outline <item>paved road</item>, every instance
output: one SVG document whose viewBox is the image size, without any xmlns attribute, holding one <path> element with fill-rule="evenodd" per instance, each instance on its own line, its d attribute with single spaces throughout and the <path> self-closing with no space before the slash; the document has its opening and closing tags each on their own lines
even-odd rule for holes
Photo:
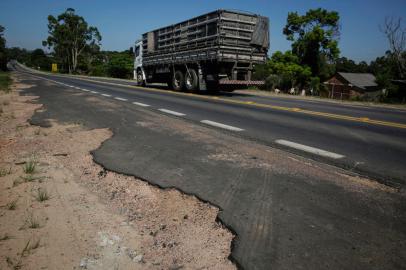
<svg viewBox="0 0 406 270">
<path fill-rule="evenodd" d="M 31 123 L 45 126 L 49 124 L 48 119 L 55 119 L 59 121 L 80 123 L 89 128 L 112 128 L 114 136 L 93 153 L 96 162 L 110 170 L 137 176 L 149 182 L 165 188 L 174 187 L 220 207 L 219 220 L 236 233 L 231 258 L 243 269 L 401 269 L 406 263 L 406 202 L 404 189 L 398 190 L 352 175 L 348 172 L 327 164 L 346 166 L 354 162 L 350 154 L 357 153 L 370 162 L 376 159 L 375 163 L 382 171 L 364 166 L 368 174 L 393 174 L 384 162 L 380 155 L 385 152 L 387 158 L 394 154 L 383 150 L 386 146 L 400 158 L 404 158 L 404 129 L 383 125 L 373 125 L 356 121 L 309 115 L 289 110 L 255 106 L 251 104 L 231 102 L 214 97 L 200 97 L 145 90 L 38 74 L 33 77 L 23 72 L 23 82 L 34 86 L 24 91 L 39 96 L 39 101 L 47 110 L 34 114 Z M 310 156 L 301 150 L 289 150 L 292 144 L 283 148 L 301 155 L 291 154 L 267 145 L 276 146 L 275 140 L 283 140 L 326 149 L 329 153 L 318 151 Z M 359 136 L 366 136 L 379 146 L 376 151 L 373 147 L 362 149 L 350 140 L 367 145 L 366 141 Z M 394 159 L 401 177 L 388 179 L 403 187 L 404 172 L 399 160 Z M 351 143 L 350 147 L 336 147 L 338 139 Z M 373 153 L 374 157 L 366 157 L 361 153 Z M 321 140 L 312 140 L 311 135 Z M 307 156 L 320 161 L 311 161 Z M 301 147 L 305 151 L 315 150 Z M 394 142 L 386 142 L 386 137 Z"/>
<path fill-rule="evenodd" d="M 251 95 L 232 94 L 216 96 L 206 96 L 180 94 L 162 90 L 147 89 L 131 87 L 132 82 L 103 79 L 85 79 L 66 77 L 52 77 L 56 81 L 73 86 L 96 91 L 100 94 L 104 94 L 106 98 L 115 97 L 121 97 L 126 99 L 130 102 L 138 102 L 149 105 L 153 110 L 164 109 L 178 113 L 183 118 L 199 123 L 204 120 L 208 120 L 237 128 L 238 135 L 272 146 L 277 147 L 330 164 L 354 171 L 373 178 L 390 185 L 399 186 L 406 184 L 406 167 L 403 160 L 406 156 L 406 110 L 401 110 L 372 107 L 355 106 L 313 101 L 306 101 L 288 98 L 262 97 Z M 330 153 L 337 154 L 342 158 L 333 158 Z M 320 155 L 320 149 L 329 153 Z M 49 75 L 38 75 L 44 77 Z"/>
</svg>

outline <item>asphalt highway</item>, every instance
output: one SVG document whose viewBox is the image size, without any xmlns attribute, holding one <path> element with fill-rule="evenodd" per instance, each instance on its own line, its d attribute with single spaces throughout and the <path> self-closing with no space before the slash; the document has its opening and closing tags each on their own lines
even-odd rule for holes
<svg viewBox="0 0 406 270">
<path fill-rule="evenodd" d="M 291 152 L 350 170 L 375 179 L 389 185 L 399 187 L 406 183 L 406 167 L 403 162 L 406 155 L 406 110 L 375 107 L 360 106 L 277 97 L 269 97 L 228 93 L 217 95 L 196 95 L 184 93 L 178 93 L 161 89 L 136 87 L 133 82 L 122 80 L 59 76 L 44 74 L 34 74 L 81 91 L 83 89 L 93 91 L 89 93 L 107 98 L 117 98 L 127 102 L 166 114 L 171 114 L 189 121 L 235 133 L 240 136 Z"/>
<path fill-rule="evenodd" d="M 16 75 L 25 86 L 21 93 L 38 97 L 37 102 L 43 105 L 43 110 L 37 111 L 30 120 L 31 124 L 46 127 L 52 125 L 51 119 L 61 123 L 75 123 L 89 129 L 109 128 L 114 135 L 92 152 L 93 159 L 105 169 L 134 176 L 162 188 L 175 188 L 192 195 L 219 208 L 218 221 L 235 233 L 230 258 L 242 269 L 378 269 L 402 269 L 406 261 L 406 195 L 404 187 L 405 127 L 402 121 L 403 111 L 334 105 L 279 98 L 239 95 L 195 95 L 171 92 L 161 89 L 133 87 L 130 82 L 107 79 L 97 79 L 52 75 L 29 71 L 20 67 Z M 371 176 L 367 178 L 360 176 L 357 172 Z"/>
</svg>

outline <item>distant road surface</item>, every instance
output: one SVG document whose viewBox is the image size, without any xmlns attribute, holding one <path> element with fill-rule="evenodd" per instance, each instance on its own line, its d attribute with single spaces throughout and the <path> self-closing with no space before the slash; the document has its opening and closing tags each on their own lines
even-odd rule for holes
<svg viewBox="0 0 406 270">
<path fill-rule="evenodd" d="M 244 94 L 222 93 L 218 95 L 198 95 L 169 91 L 163 89 L 136 87 L 134 82 L 123 80 L 89 77 L 76 77 L 35 74 L 44 78 L 51 78 L 56 81 L 74 87 L 89 89 L 107 97 L 117 97 L 143 104 L 151 108 L 158 109 L 162 108 L 191 121 L 198 123 L 228 130 L 227 126 L 232 126 L 239 136 L 276 147 L 353 171 L 376 179 L 390 185 L 398 186 L 406 183 L 406 167 L 404 161 L 406 157 L 406 110 L 387 108 L 349 105 L 345 104 L 277 97 L 267 97 L 255 95 Z M 211 122 L 201 122 L 207 120 Z"/>
</svg>

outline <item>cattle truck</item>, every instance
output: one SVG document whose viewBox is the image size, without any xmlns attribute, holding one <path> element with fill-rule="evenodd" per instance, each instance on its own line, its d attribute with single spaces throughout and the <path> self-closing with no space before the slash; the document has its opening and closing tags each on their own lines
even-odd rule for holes
<svg viewBox="0 0 406 270">
<path fill-rule="evenodd" d="M 232 90 L 253 85 L 260 85 L 264 82 L 251 80 L 254 65 L 265 63 L 269 46 L 269 18 L 244 12 L 228 10 L 218 10 L 188 20 L 151 31 L 143 34 L 141 39 L 136 42 L 134 49 L 135 58 L 134 63 L 134 78 L 139 86 L 143 86 L 147 83 L 167 83 L 171 89 L 178 91 L 196 92 L 210 90 Z"/>
</svg>

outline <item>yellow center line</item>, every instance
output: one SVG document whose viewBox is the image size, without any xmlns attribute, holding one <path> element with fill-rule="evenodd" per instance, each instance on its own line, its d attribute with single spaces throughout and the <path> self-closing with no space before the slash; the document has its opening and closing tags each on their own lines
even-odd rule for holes
<svg viewBox="0 0 406 270">
<path fill-rule="evenodd" d="M 392 127 L 406 129 L 406 124 L 370 119 L 366 117 L 356 117 L 337 114 L 328 113 L 309 110 L 299 108 L 279 106 L 248 101 L 233 100 L 217 97 L 209 96 L 205 96 L 197 94 L 190 93 L 176 92 L 154 88 L 145 87 L 129 85 L 122 84 L 110 82 L 100 81 L 85 78 L 81 77 L 75 77 L 60 75 L 55 75 L 53 76 L 66 77 L 86 81 L 99 83 L 106 84 L 123 87 L 135 89 L 141 89 L 147 91 L 186 96 L 193 96 L 202 99 L 220 101 L 228 103 L 245 105 L 271 109 L 278 110 L 287 111 L 329 118 L 336 119 L 365 123 L 376 125 Z"/>
</svg>

